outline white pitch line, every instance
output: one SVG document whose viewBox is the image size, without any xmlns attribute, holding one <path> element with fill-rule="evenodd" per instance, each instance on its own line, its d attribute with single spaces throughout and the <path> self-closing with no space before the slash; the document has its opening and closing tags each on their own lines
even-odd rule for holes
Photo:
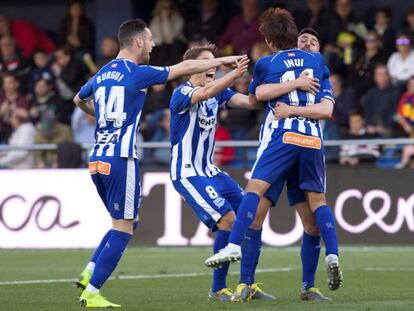
<svg viewBox="0 0 414 311">
<path fill-rule="evenodd" d="M 199 273 L 186 273 L 164 274 L 140 275 L 122 275 L 115 277 L 111 277 L 110 280 L 116 279 L 123 280 L 146 279 L 174 278 L 183 278 L 203 276 L 208 276 L 213 273 L 201 272 Z M 40 284 L 61 283 L 65 283 L 74 282 L 78 280 L 77 278 L 73 278 L 69 279 L 58 279 L 36 280 L 10 281 L 0 282 L 0 286 L 3 285 L 21 285 Z M 280 268 L 256 269 L 256 273 L 265 273 L 282 272 L 286 272 L 293 271 L 293 268 L 284 267 Z M 228 273 L 231 275 L 237 275 L 240 273 L 237 271 L 233 271 Z"/>
</svg>

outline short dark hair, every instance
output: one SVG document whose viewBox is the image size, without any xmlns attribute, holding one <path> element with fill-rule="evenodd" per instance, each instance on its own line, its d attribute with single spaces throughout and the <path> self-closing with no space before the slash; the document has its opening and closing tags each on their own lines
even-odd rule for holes
<svg viewBox="0 0 414 311">
<path fill-rule="evenodd" d="M 259 22 L 259 29 L 263 36 L 264 36 L 268 43 L 281 50 L 284 50 L 296 47 L 297 41 L 298 31 L 294 21 L 294 19 L 290 12 L 284 9 L 278 8 L 270 8 L 261 15 Z"/>
<path fill-rule="evenodd" d="M 319 43 L 320 43 L 320 37 L 318 33 L 315 29 L 311 28 L 305 28 L 303 29 L 299 32 L 298 37 L 299 37 L 304 34 L 308 34 L 312 35 L 316 37 Z"/>
<path fill-rule="evenodd" d="M 201 54 L 202 52 L 206 51 L 211 52 L 214 56 L 218 48 L 214 45 L 215 44 L 209 43 L 207 44 L 193 47 L 189 49 L 185 52 L 183 56 L 183 60 L 193 59 L 197 59 Z"/>
<path fill-rule="evenodd" d="M 16 74 L 15 74 L 11 72 L 5 72 L 2 76 L 1 80 L 3 84 L 5 79 L 6 78 L 8 77 L 14 79 L 15 81 L 20 82 Z"/>
<path fill-rule="evenodd" d="M 387 7 L 381 7 L 376 10 L 376 14 L 378 13 L 382 13 L 389 19 L 393 18 L 392 17 L 392 12 L 391 8 Z"/>
<path fill-rule="evenodd" d="M 133 38 L 137 35 L 140 34 L 148 27 L 146 23 L 141 19 L 132 19 L 124 22 L 119 26 L 118 35 L 118 39 L 120 46 L 121 49 L 126 48 L 131 46 Z"/>
</svg>

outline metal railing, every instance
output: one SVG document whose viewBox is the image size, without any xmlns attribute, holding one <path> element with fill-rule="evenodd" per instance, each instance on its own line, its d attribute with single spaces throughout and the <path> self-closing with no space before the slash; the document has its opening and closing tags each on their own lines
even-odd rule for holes
<svg viewBox="0 0 414 311">
<path fill-rule="evenodd" d="M 401 145 L 414 144 L 414 138 L 396 138 L 392 139 L 380 139 L 358 140 L 328 140 L 324 141 L 324 146 L 358 145 Z M 29 151 L 40 150 L 57 150 L 57 144 L 31 144 L 29 145 L 0 145 L 0 151 L 29 150 Z M 248 141 L 222 141 L 216 142 L 216 147 L 237 147 L 254 148 L 258 147 L 259 142 L 256 140 L 250 140 Z M 170 142 L 143 142 L 139 144 L 139 148 L 147 149 L 166 148 L 170 148 Z M 81 144 L 82 149 L 90 149 L 93 145 L 91 144 Z"/>
</svg>

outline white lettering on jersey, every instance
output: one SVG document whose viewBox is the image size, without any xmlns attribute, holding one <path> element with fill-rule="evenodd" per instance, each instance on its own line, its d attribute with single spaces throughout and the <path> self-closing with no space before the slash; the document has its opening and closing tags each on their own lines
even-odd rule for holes
<svg viewBox="0 0 414 311">
<path fill-rule="evenodd" d="M 288 59 L 283 61 L 285 65 L 287 68 L 296 67 L 303 67 L 304 61 L 305 60 L 301 58 L 299 59 Z"/>
</svg>

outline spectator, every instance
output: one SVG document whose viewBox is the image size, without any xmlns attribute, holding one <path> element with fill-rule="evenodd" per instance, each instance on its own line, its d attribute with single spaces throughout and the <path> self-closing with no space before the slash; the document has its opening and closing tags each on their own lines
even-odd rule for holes
<svg viewBox="0 0 414 311">
<path fill-rule="evenodd" d="M 3 35 L 0 40 L 0 53 L 1 57 L 0 66 L 0 73 L 2 74 L 6 72 L 14 73 L 20 79 L 21 79 L 23 82 L 29 73 L 30 69 L 27 63 L 23 57 L 18 53 L 14 38 L 8 35 Z"/>
<path fill-rule="evenodd" d="M 241 5 L 242 13 L 232 18 L 218 41 L 218 47 L 223 50 L 225 54 L 238 54 L 249 53 L 252 46 L 257 42 L 263 41 L 263 38 L 259 30 L 258 19 L 258 0 L 242 0 Z"/>
<path fill-rule="evenodd" d="M 366 34 L 366 27 L 362 22 L 358 22 L 354 14 L 350 0 L 336 0 L 335 3 L 334 15 L 330 19 L 328 35 L 328 43 L 324 49 L 326 58 L 326 62 L 331 70 L 338 73 L 345 74 L 346 67 L 352 64 L 355 60 L 357 52 L 355 46 L 359 37 L 363 38 Z"/>
<path fill-rule="evenodd" d="M 34 52 L 40 49 L 45 50 L 48 54 L 52 53 L 55 47 L 53 43 L 46 35 L 46 34 L 39 29 L 35 26 L 25 21 L 18 20 L 14 20 L 10 21 L 6 16 L 0 16 L 0 37 L 7 35 L 15 38 L 17 46 L 22 50 L 22 56 L 28 58 L 32 56 Z"/>
<path fill-rule="evenodd" d="M 119 45 L 118 41 L 115 37 L 109 36 L 103 38 L 100 45 L 102 57 L 98 62 L 97 66 L 100 68 L 104 66 L 104 65 L 108 63 L 115 58 L 116 58 L 119 51 Z"/>
<path fill-rule="evenodd" d="M 414 138 L 414 75 L 408 80 L 407 87 L 407 91 L 403 95 L 400 100 L 396 116 L 396 120 L 399 125 L 405 133 L 407 137 Z M 411 158 L 414 154 L 414 145 L 404 145 L 401 161 L 397 166 L 397 168 L 402 168 L 408 166 L 410 163 Z M 414 163 L 411 163 L 412 168 Z"/>
<path fill-rule="evenodd" d="M 395 31 L 392 29 L 391 24 L 392 12 L 390 8 L 386 7 L 387 8 L 381 8 L 377 9 L 375 16 L 375 22 L 374 29 L 379 35 L 381 39 L 384 52 L 388 58 L 395 50 Z"/>
<path fill-rule="evenodd" d="M 327 42 L 328 36 L 328 32 L 329 28 L 327 26 L 329 23 L 329 17 L 328 12 L 324 4 L 324 0 L 307 0 L 307 6 L 305 10 L 298 11 L 295 15 L 295 19 L 298 29 L 310 28 L 315 29 L 318 33 L 320 37 L 320 41 L 324 44 Z"/>
<path fill-rule="evenodd" d="M 47 81 L 52 81 L 54 77 L 53 73 L 51 69 L 50 62 L 48 55 L 42 50 L 39 50 L 34 53 L 33 58 L 33 67 L 30 75 L 29 82 L 29 88 L 30 92 L 34 94 L 34 83 L 40 79 L 43 79 Z"/>
<path fill-rule="evenodd" d="M 42 114 L 52 112 L 56 117 L 57 121 L 62 122 L 68 124 L 68 120 L 72 107 L 73 106 L 67 107 L 61 98 L 53 89 L 52 81 L 44 79 L 40 79 L 35 82 L 34 88 L 35 94 L 32 106 L 30 110 L 30 117 L 31 121 L 35 124 L 39 122 L 42 118 Z"/>
<path fill-rule="evenodd" d="M 391 136 L 392 122 L 392 118 L 397 106 L 399 95 L 399 89 L 391 84 L 390 76 L 386 66 L 384 65 L 379 65 L 375 68 L 374 75 L 375 86 L 368 90 L 362 101 L 362 106 L 364 110 L 368 134 L 370 134 L 387 137 Z"/>
<path fill-rule="evenodd" d="M 358 103 L 355 97 L 353 90 L 344 86 L 343 80 L 341 76 L 337 74 L 331 74 L 329 79 L 332 85 L 335 102 L 333 116 L 333 120 L 335 123 L 341 134 L 348 132 L 349 121 L 349 117 L 351 113 L 358 109 Z"/>
<path fill-rule="evenodd" d="M 414 45 L 414 6 L 413 6 L 409 8 L 406 14 L 405 21 L 405 26 L 403 31 L 408 35 L 411 41 L 412 45 Z"/>
<path fill-rule="evenodd" d="M 34 143 L 34 138 L 36 132 L 34 127 L 31 122 L 29 122 L 27 110 L 21 108 L 17 108 L 12 112 L 10 121 L 13 129 L 13 131 L 8 141 L 8 145 L 12 146 L 29 145 Z M 0 167 L 9 168 L 34 168 L 34 159 L 32 151 L 22 150 L 14 150 L 0 153 Z"/>
<path fill-rule="evenodd" d="M 220 124 L 228 131 L 234 140 L 243 140 L 246 136 L 249 131 L 254 127 L 256 123 L 256 119 L 257 111 L 253 110 L 239 109 L 224 109 L 219 112 Z M 237 92 L 243 94 L 248 94 L 248 88 L 251 78 L 249 74 L 245 74 L 236 80 L 233 88 Z"/>
<path fill-rule="evenodd" d="M 164 84 L 160 85 L 155 85 L 151 86 L 148 92 L 147 98 L 146 100 L 146 104 L 143 109 L 143 115 L 148 115 L 146 114 L 152 113 L 156 111 L 165 109 L 169 107 L 169 103 L 171 95 L 171 91 L 168 85 Z"/>
<path fill-rule="evenodd" d="M 258 42 L 253 45 L 250 55 L 250 59 L 251 61 L 249 65 L 249 72 L 252 73 L 255 65 L 258 60 L 263 57 L 267 56 L 271 54 L 271 52 L 269 48 L 265 42 Z"/>
<path fill-rule="evenodd" d="M 340 165 L 348 165 L 354 166 L 362 162 L 373 162 L 380 155 L 378 145 L 351 145 L 345 144 L 340 146 Z M 349 120 L 349 133 L 344 136 L 344 139 L 353 139 L 351 140 L 360 139 L 372 139 L 376 136 L 368 134 L 364 123 L 364 119 L 361 113 L 355 112 L 350 115 Z"/>
<path fill-rule="evenodd" d="M 378 35 L 375 31 L 369 31 L 365 39 L 365 48 L 364 52 L 360 55 L 350 69 L 348 77 L 350 86 L 353 88 L 358 99 L 362 96 L 365 91 L 374 85 L 373 77 L 374 69 L 378 64 L 382 63 L 386 63 L 387 57 L 381 49 L 381 43 L 380 39 Z"/>
<path fill-rule="evenodd" d="M 179 12 L 173 0 L 158 0 L 153 13 L 153 17 L 149 25 L 151 30 L 156 47 L 154 49 L 151 56 L 154 63 L 159 64 L 172 64 L 179 60 L 186 46 L 185 43 L 185 38 L 183 34 L 184 28 L 184 19 Z"/>
<path fill-rule="evenodd" d="M 161 118 L 159 119 L 157 128 L 151 140 L 151 141 L 156 142 L 170 142 L 170 109 L 164 109 L 161 114 Z M 158 148 L 154 150 L 153 159 L 159 164 L 168 165 L 170 164 L 171 154 L 169 148 Z"/>
<path fill-rule="evenodd" d="M 78 107 L 76 107 L 72 115 L 71 122 L 71 127 L 73 135 L 73 142 L 80 144 L 93 144 L 95 141 L 95 118 L 84 112 Z"/>
<path fill-rule="evenodd" d="M 75 60 L 72 56 L 71 51 L 67 48 L 59 48 L 55 51 L 55 55 L 56 61 L 52 65 L 52 70 L 56 79 L 56 85 L 59 95 L 65 100 L 71 101 L 76 93 L 84 83 L 84 71 L 80 63 Z"/>
<path fill-rule="evenodd" d="M 72 136 L 70 127 L 57 121 L 52 111 L 49 111 L 41 115 L 43 116 L 40 121 L 37 125 L 35 140 L 35 144 L 57 144 L 69 142 L 72 142 Z M 35 150 L 35 168 L 56 168 L 58 165 L 57 156 L 57 152 L 54 150 Z"/>
<path fill-rule="evenodd" d="M 29 112 L 30 104 L 22 94 L 18 91 L 19 87 L 19 82 L 15 75 L 9 73 L 5 73 L 2 80 L 2 85 L 3 89 L 0 98 L 0 142 L 5 142 L 10 135 L 12 130 L 10 122 L 11 114 L 15 109 L 20 108 Z"/>
<path fill-rule="evenodd" d="M 229 163 L 235 159 L 236 149 L 233 147 L 220 147 L 216 146 L 214 152 L 214 158 L 215 164 L 219 166 L 224 165 L 228 165 Z M 221 141 L 231 141 L 232 137 L 229 131 L 223 126 L 219 123 L 218 122 L 216 129 L 215 136 L 215 140 L 216 142 Z"/>
<path fill-rule="evenodd" d="M 352 33 L 364 36 L 366 30 L 364 24 L 357 21 L 356 17 L 353 10 L 350 0 L 335 0 L 334 14 L 330 19 L 328 34 L 328 46 L 327 44 L 328 51 L 335 47 L 338 39 L 338 35 L 342 32 Z"/>
<path fill-rule="evenodd" d="M 218 0 L 201 0 L 201 4 L 197 14 L 193 14 L 195 15 L 186 28 L 187 30 L 187 38 L 194 38 L 198 36 L 201 42 L 200 46 L 201 45 L 206 42 L 217 42 L 218 38 L 222 31 L 225 27 L 226 23 L 226 19 L 223 10 L 219 9 Z"/>
<path fill-rule="evenodd" d="M 85 13 L 83 2 L 78 0 L 73 0 L 75 1 L 70 1 L 68 9 L 66 14 L 64 18 L 61 23 L 61 44 L 70 47 L 74 51 L 89 52 L 93 52 L 94 48 L 94 27 L 92 23 L 88 18 Z"/>
<path fill-rule="evenodd" d="M 406 34 L 399 34 L 396 41 L 397 51 L 392 54 L 388 61 L 387 65 L 392 79 L 394 83 L 400 86 L 404 86 L 406 82 L 414 73 L 414 52 L 411 46 L 411 42 L 409 38 Z"/>
</svg>

